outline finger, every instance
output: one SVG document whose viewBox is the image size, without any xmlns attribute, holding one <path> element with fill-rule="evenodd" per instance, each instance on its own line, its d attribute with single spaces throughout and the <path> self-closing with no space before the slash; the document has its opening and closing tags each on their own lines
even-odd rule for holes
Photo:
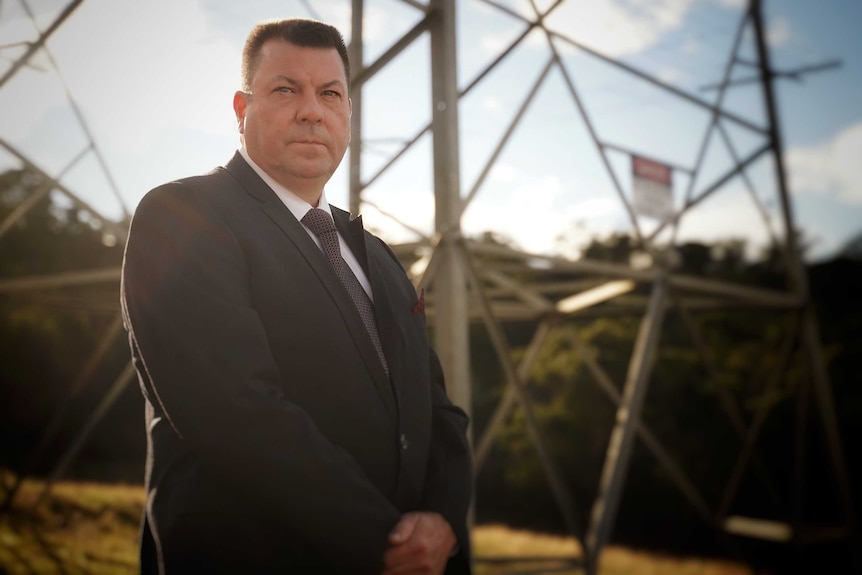
<svg viewBox="0 0 862 575">
<path fill-rule="evenodd" d="M 383 558 L 384 572 L 389 573 L 398 572 L 402 570 L 406 570 L 415 562 L 416 558 L 414 554 L 409 551 L 404 545 L 394 547 L 390 547 L 385 553 Z"/>
<path fill-rule="evenodd" d="M 407 513 L 402 516 L 402 517 L 389 534 L 389 542 L 393 545 L 398 545 L 407 541 L 412 535 L 421 516 L 419 514 Z"/>
<path fill-rule="evenodd" d="M 412 552 L 406 554 L 402 553 L 398 554 L 391 554 L 387 556 L 384 562 L 384 575 L 392 575 L 426 573 L 430 573 L 435 572 L 433 568 L 433 562 L 427 553 L 418 553 Z M 399 548 L 391 548 L 394 550 Z"/>
<path fill-rule="evenodd" d="M 384 575 L 430 573 L 434 561 L 425 542 L 416 540 L 416 532 L 413 537 L 405 543 L 390 547 L 384 554 Z"/>
<path fill-rule="evenodd" d="M 408 542 L 390 546 L 384 553 L 383 557 L 384 563 L 387 567 L 390 566 L 397 565 L 406 561 L 410 561 L 416 553 L 415 547 Z"/>
<path fill-rule="evenodd" d="M 415 512 L 416 521 L 409 539 L 398 545 L 392 546 L 384 553 L 384 575 L 395 575 L 421 573 L 442 573 L 449 558 L 449 553 L 457 540 L 448 523 L 439 514 L 423 512 Z"/>
</svg>

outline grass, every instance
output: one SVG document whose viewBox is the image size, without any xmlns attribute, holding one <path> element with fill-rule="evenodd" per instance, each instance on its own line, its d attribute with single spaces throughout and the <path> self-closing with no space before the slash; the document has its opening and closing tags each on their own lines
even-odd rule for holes
<svg viewBox="0 0 862 575">
<path fill-rule="evenodd" d="M 137 573 L 137 541 L 141 509 L 144 501 L 143 489 L 139 486 L 70 482 L 58 482 L 39 506 L 35 504 L 44 487 L 42 481 L 28 480 L 23 483 L 10 512 L 0 515 L 0 574 L 120 575 Z M 581 549 L 575 539 L 512 529 L 501 525 L 482 525 L 473 530 L 474 553 L 478 557 L 510 558 L 515 557 L 548 558 L 543 561 L 508 563 L 476 563 L 476 575 L 493 575 L 505 573 L 539 573 L 542 568 L 548 573 L 581 575 L 582 571 L 575 568 L 565 569 L 566 564 L 558 559 L 580 557 Z M 724 561 L 678 557 L 611 546 L 604 550 L 600 564 L 600 575 L 752 575 L 754 571 L 743 565 Z M 10 485 L 14 477 L 0 470 L 0 479 L 5 486 Z"/>
<path fill-rule="evenodd" d="M 542 573 L 542 567 L 547 573 L 581 575 L 584 570 L 577 568 L 565 569 L 567 563 L 563 559 L 581 558 L 581 545 L 573 538 L 513 529 L 502 525 L 483 525 L 475 528 L 472 533 L 475 558 L 492 557 L 499 558 L 524 557 L 537 558 L 533 561 L 499 564 L 477 563 L 476 575 L 487 575 L 507 573 Z M 612 545 L 602 551 L 599 567 L 599 575 L 753 575 L 753 570 L 745 565 L 728 561 L 691 557 L 678 557 L 655 552 L 638 551 Z"/>
<path fill-rule="evenodd" d="M 42 481 L 28 480 L 23 483 L 16 497 L 11 511 L 0 515 L 0 573 L 21 574 L 115 575 L 136 573 L 138 565 L 137 542 L 140 514 L 144 500 L 143 488 L 137 486 L 68 482 L 57 482 L 46 497 L 37 507 L 36 502 L 45 487 Z M 5 486 L 12 484 L 12 477 L 7 472 L 2 478 Z"/>
</svg>

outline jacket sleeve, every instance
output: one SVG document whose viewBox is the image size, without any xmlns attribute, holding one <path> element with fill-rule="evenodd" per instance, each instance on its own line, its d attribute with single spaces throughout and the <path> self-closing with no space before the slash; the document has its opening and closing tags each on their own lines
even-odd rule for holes
<svg viewBox="0 0 862 575">
<path fill-rule="evenodd" d="M 428 464 L 423 493 L 422 510 L 436 512 L 445 518 L 454 531 L 458 541 L 458 552 L 448 563 L 446 572 L 450 575 L 470 574 L 470 543 L 467 517 L 473 490 L 472 452 L 468 437 L 469 418 L 465 412 L 451 402 L 447 395 L 443 370 L 436 352 L 429 347 L 432 414 L 432 431 Z M 379 242 L 394 262 L 404 271 L 399 259 L 388 245 L 378 238 Z"/>
<path fill-rule="evenodd" d="M 250 303 L 248 266 L 239 243 L 197 186 L 176 182 L 154 189 L 143 199 L 134 216 L 125 253 L 121 294 L 124 316 L 133 347 L 137 349 L 140 375 L 148 398 L 183 442 L 270 517 L 284 518 L 293 532 L 363 572 L 379 572 L 389 530 L 400 519 L 397 509 L 373 486 L 355 460 L 323 435 L 306 412 L 283 397 L 278 372 L 263 325 Z"/>
<path fill-rule="evenodd" d="M 442 369 L 436 353 L 431 349 L 432 399 L 433 403 L 432 426 L 432 436 L 423 506 L 426 510 L 438 512 L 449 522 L 458 540 L 458 553 L 449 562 L 447 573 L 470 573 L 470 545 L 467 516 L 471 499 L 473 482 L 471 449 L 467 437 L 469 419 L 463 410 L 451 403 L 446 394 Z"/>
</svg>

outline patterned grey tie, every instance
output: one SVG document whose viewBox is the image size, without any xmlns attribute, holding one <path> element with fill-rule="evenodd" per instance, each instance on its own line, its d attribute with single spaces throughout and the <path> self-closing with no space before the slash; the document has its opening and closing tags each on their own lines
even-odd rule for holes
<svg viewBox="0 0 862 575">
<path fill-rule="evenodd" d="M 318 208 L 311 208 L 301 220 L 320 240 L 324 253 L 353 301 L 360 315 L 385 370 L 388 376 L 388 367 L 379 336 L 374 313 L 373 303 L 341 255 L 337 231 L 332 218 L 326 211 Z"/>
</svg>

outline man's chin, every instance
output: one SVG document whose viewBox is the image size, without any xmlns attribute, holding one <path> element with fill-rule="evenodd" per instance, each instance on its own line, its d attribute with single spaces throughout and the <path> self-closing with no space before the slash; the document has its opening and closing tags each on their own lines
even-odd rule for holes
<svg viewBox="0 0 862 575">
<path fill-rule="evenodd" d="M 330 171 L 332 167 L 331 161 L 327 158 L 320 157 L 320 154 L 311 154 L 303 155 L 295 154 L 285 166 L 289 170 L 293 172 L 298 176 L 302 174 L 308 177 L 317 177 Z"/>
<path fill-rule="evenodd" d="M 307 171 L 297 171 L 292 174 L 294 178 L 305 180 L 315 180 L 324 179 L 328 180 L 331 176 L 333 172 L 318 170 L 309 170 Z"/>
</svg>

